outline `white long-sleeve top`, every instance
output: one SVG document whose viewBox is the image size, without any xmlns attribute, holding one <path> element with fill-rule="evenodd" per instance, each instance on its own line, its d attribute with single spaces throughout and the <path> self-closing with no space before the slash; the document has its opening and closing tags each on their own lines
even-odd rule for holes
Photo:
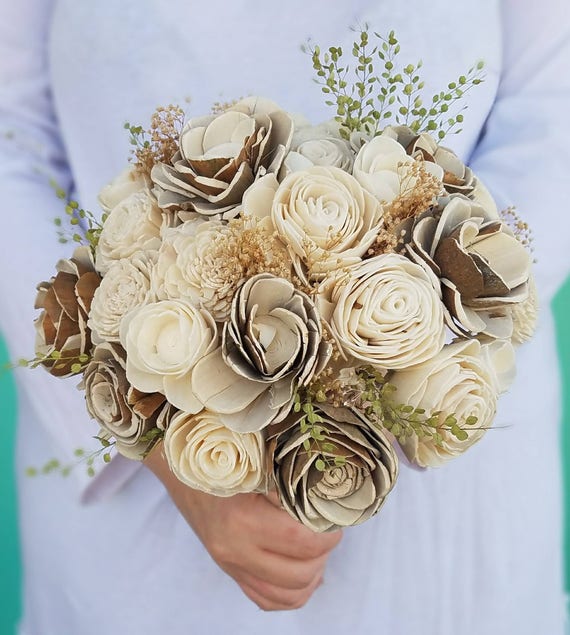
<svg viewBox="0 0 570 635">
<path fill-rule="evenodd" d="M 486 60 L 486 82 L 468 94 L 463 134 L 446 140 L 477 172 L 503 207 L 515 203 L 534 228 L 537 279 L 543 308 L 537 337 L 518 352 L 519 378 L 501 405 L 496 425 L 475 448 L 443 469 L 420 472 L 403 466 L 396 488 L 376 519 L 347 531 L 331 558 L 324 582 L 306 607 L 291 613 L 263 614 L 211 560 L 158 483 L 147 471 L 118 457 L 89 486 L 78 469 L 76 479 L 21 479 L 21 517 L 25 583 L 22 635 L 117 635 L 165 633 L 377 633 L 385 635 L 561 635 L 563 628 L 559 447 L 559 388 L 549 300 L 570 269 L 570 216 L 566 209 L 570 151 L 567 117 L 570 105 L 570 6 L 567 0 L 505 0 L 359 1 L 290 0 L 286 3 L 239 0 L 228 1 L 84 0 L 0 0 L 0 198 L 4 209 L 0 234 L 0 324 L 15 358 L 32 356 L 35 284 L 53 274 L 56 259 L 70 255 L 70 246 L 58 244 L 53 219 L 63 213 L 48 180 L 74 191 L 83 206 L 96 211 L 98 190 L 125 166 L 129 149 L 122 123 L 145 123 L 156 106 L 189 98 L 189 114 L 206 114 L 213 103 L 251 94 L 264 95 L 316 121 L 331 117 L 317 86 L 313 85 L 310 59 L 298 48 L 310 35 L 322 46 L 341 43 L 350 52 L 348 25 L 367 22 L 380 33 L 396 28 L 406 62 L 423 58 L 428 92 L 442 89 L 478 59 Z M 97 432 L 72 381 L 55 380 L 41 370 L 20 372 L 19 466 L 37 465 L 55 455 L 65 462 Z M 99 502 L 82 506 L 78 492 L 87 490 Z"/>
</svg>

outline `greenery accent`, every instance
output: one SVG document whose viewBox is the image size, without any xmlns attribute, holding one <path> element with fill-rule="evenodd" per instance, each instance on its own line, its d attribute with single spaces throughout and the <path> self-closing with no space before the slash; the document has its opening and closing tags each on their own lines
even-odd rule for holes
<svg viewBox="0 0 570 635">
<path fill-rule="evenodd" d="M 53 368 L 58 369 L 64 368 L 67 365 L 63 362 L 75 360 L 70 367 L 71 374 L 74 375 L 81 373 L 91 360 L 91 358 L 88 354 L 84 353 L 77 355 L 66 355 L 65 352 L 55 350 L 43 356 L 37 356 L 32 359 L 20 358 L 16 364 L 9 364 L 2 368 L 8 370 L 20 367 L 32 369 L 51 361 L 61 362 L 53 365 Z"/>
<path fill-rule="evenodd" d="M 372 40 L 368 24 L 354 30 L 356 34 L 352 49 L 353 65 L 345 60 L 342 48 L 333 46 L 323 53 L 320 47 L 309 41 L 302 47 L 311 57 L 317 81 L 326 97 L 326 104 L 336 108 L 336 120 L 340 125 L 340 133 L 347 140 L 352 132 L 362 132 L 371 136 L 378 135 L 389 119 L 399 125 L 406 125 L 416 132 L 433 132 L 441 141 L 448 133 L 460 133 L 465 105 L 456 114 L 452 114 L 451 107 L 473 87 L 483 82 L 483 62 L 479 61 L 464 74 L 448 84 L 446 89 L 440 91 L 428 98 L 424 95 L 425 84 L 420 73 L 422 62 L 402 64 L 398 61 L 401 47 L 393 30 L 385 37 L 374 31 Z"/>
<path fill-rule="evenodd" d="M 65 211 L 66 217 L 57 217 L 53 220 L 57 230 L 59 242 L 65 244 L 72 242 L 82 245 L 88 244 L 94 254 L 107 214 L 104 213 L 99 221 L 92 212 L 81 208 L 78 202 L 71 199 L 69 195 L 52 180 L 51 184 L 58 198 L 65 201 Z"/>
<path fill-rule="evenodd" d="M 303 448 L 308 453 L 315 453 L 318 455 L 315 463 L 315 468 L 319 471 L 323 472 L 332 468 L 342 466 L 347 462 L 344 456 L 332 456 L 337 448 L 334 444 L 326 440 L 325 429 L 321 424 L 324 423 L 323 419 L 315 409 L 311 393 L 307 391 L 302 394 L 297 392 L 294 399 L 293 412 L 298 413 L 304 413 L 299 421 L 299 429 L 302 434 L 310 433 L 310 437 L 303 442 Z"/>
<path fill-rule="evenodd" d="M 103 436 L 96 436 L 95 438 L 100 442 L 101 447 L 88 453 L 84 448 L 75 448 L 74 455 L 77 459 L 75 463 L 62 464 L 59 460 L 54 458 L 50 459 L 44 464 L 38 468 L 33 466 L 28 467 L 25 472 L 27 477 L 35 477 L 39 475 L 45 475 L 55 473 L 66 478 L 78 465 L 85 464 L 87 475 L 92 478 L 96 475 L 96 460 L 101 457 L 104 463 L 109 463 L 112 457 L 109 450 L 115 445 L 115 441 Z"/>
<path fill-rule="evenodd" d="M 442 431 L 448 432 L 459 441 L 465 441 L 469 438 L 464 426 L 473 428 L 477 424 L 478 418 L 471 415 L 460 423 L 454 413 L 447 413 L 442 422 L 442 411 L 436 411 L 427 413 L 425 409 L 412 406 L 408 404 L 400 404 L 395 397 L 397 389 L 394 385 L 389 383 L 384 375 L 379 371 L 371 367 L 365 367 L 357 370 L 357 374 L 362 381 L 361 403 L 359 408 L 372 424 L 379 424 L 393 434 L 395 438 L 402 442 L 407 438 L 415 435 L 422 439 L 429 439 L 437 446 L 441 447 L 443 443 Z"/>
</svg>

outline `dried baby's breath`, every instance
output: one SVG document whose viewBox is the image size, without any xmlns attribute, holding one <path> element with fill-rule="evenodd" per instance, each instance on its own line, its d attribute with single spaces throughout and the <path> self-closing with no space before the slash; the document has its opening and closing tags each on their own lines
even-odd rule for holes
<svg viewBox="0 0 570 635">
<path fill-rule="evenodd" d="M 367 252 L 367 256 L 371 257 L 382 254 L 401 251 L 403 244 L 402 237 L 398 229 L 402 222 L 410 218 L 415 218 L 432 207 L 441 191 L 442 187 L 441 182 L 425 168 L 424 162 L 419 159 L 410 164 L 406 163 L 398 165 L 398 171 L 400 178 L 400 192 L 392 202 L 384 208 L 383 225 L 374 243 Z"/>
<path fill-rule="evenodd" d="M 170 104 L 166 106 L 159 106 L 152 115 L 149 129 L 145 130 L 142 126 L 134 126 L 128 123 L 124 126 L 130 133 L 131 137 L 130 142 L 135 148 L 133 152 L 135 169 L 141 174 L 149 176 L 154 165 L 158 163 L 170 163 L 174 155 L 178 150 L 178 142 L 184 119 L 184 112 L 179 106 Z"/>
</svg>

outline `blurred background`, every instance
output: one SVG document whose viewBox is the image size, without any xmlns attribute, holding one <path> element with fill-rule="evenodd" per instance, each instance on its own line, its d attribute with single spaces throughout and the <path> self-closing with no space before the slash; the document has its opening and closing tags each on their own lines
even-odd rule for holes
<svg viewBox="0 0 570 635">
<path fill-rule="evenodd" d="M 0 372 L 0 430 L 2 434 L 2 443 L 0 443 L 0 635 L 14 635 L 20 611 L 20 578 L 17 511 L 13 454 L 15 437 L 16 409 L 15 391 L 13 378 L 10 372 Z M 552 302 L 556 319 L 559 356 L 565 392 L 563 419 L 561 423 L 561 453 L 564 464 L 566 522 L 565 523 L 565 580 L 567 592 L 570 593 L 570 325 L 570 277 Z M 4 342 L 0 339 L 0 369 L 9 361 Z"/>
</svg>

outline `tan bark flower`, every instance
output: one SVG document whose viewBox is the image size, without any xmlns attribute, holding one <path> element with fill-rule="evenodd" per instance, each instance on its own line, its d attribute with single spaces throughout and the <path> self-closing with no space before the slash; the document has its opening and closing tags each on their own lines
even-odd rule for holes
<svg viewBox="0 0 570 635">
<path fill-rule="evenodd" d="M 324 406 L 319 410 L 314 410 L 320 419 L 318 424 L 321 440 L 316 443 L 311 436 L 310 430 L 302 431 L 300 424 L 301 414 L 292 414 L 283 422 L 269 428 L 268 433 L 274 460 L 274 479 L 282 505 L 295 518 L 314 531 L 322 532 L 362 523 L 378 511 L 395 483 L 398 471 L 398 461 L 392 445 L 381 430 L 371 426 L 345 407 L 337 409 Z"/>
<path fill-rule="evenodd" d="M 172 159 L 172 165 L 158 164 L 153 168 L 151 175 L 160 206 L 164 209 L 180 209 L 198 212 L 209 216 L 218 215 L 228 218 L 235 216 L 245 190 L 260 176 L 268 172 L 278 172 L 290 144 L 293 131 L 293 122 L 289 115 L 270 101 L 258 98 L 249 98 L 242 101 L 222 113 L 190 120 L 184 127 L 180 136 L 179 151 Z"/>
<path fill-rule="evenodd" d="M 209 409 L 220 414 L 220 419 L 227 427 L 240 432 L 260 430 L 270 423 L 284 417 L 290 407 L 296 387 L 305 385 L 322 370 L 330 355 L 330 347 L 322 338 L 322 328 L 319 313 L 309 297 L 296 289 L 286 280 L 267 274 L 259 274 L 246 281 L 234 297 L 231 314 L 224 328 L 221 348 L 199 361 L 193 374 L 192 388 L 199 400 Z"/>
<path fill-rule="evenodd" d="M 410 255 L 415 261 L 434 271 L 441 281 L 444 301 L 449 313 L 448 324 L 453 331 L 461 335 L 475 335 L 480 333 L 501 339 L 509 339 L 512 334 L 513 324 L 510 306 L 528 298 L 528 281 L 531 264 L 531 256 L 506 225 L 491 211 L 460 195 L 455 195 L 448 199 L 442 199 L 441 207 L 434 213 L 427 214 L 414 224 L 407 248 Z"/>
<path fill-rule="evenodd" d="M 45 358 L 42 363 L 52 375 L 64 377 L 78 373 L 74 366 L 80 363 L 80 357 L 90 354 L 92 346 L 91 335 L 87 322 L 93 296 L 101 281 L 100 276 L 96 273 L 92 256 L 88 246 L 77 247 L 71 259 L 59 261 L 56 266 L 57 274 L 48 282 L 39 283 L 35 304 L 35 309 L 43 309 L 35 322 L 36 332 L 36 355 L 40 358 Z M 49 357 L 54 353 L 58 353 L 59 360 Z"/>
<path fill-rule="evenodd" d="M 131 387 L 126 377 L 125 351 L 118 344 L 104 343 L 96 347 L 91 361 L 85 370 L 81 387 L 85 390 L 86 405 L 89 413 L 100 425 L 103 431 L 115 438 L 117 451 L 128 458 L 141 461 L 152 442 L 144 438 L 145 434 L 154 427 L 166 427 L 168 418 L 172 415 L 173 409 L 161 393 L 142 394 Z"/>
</svg>

